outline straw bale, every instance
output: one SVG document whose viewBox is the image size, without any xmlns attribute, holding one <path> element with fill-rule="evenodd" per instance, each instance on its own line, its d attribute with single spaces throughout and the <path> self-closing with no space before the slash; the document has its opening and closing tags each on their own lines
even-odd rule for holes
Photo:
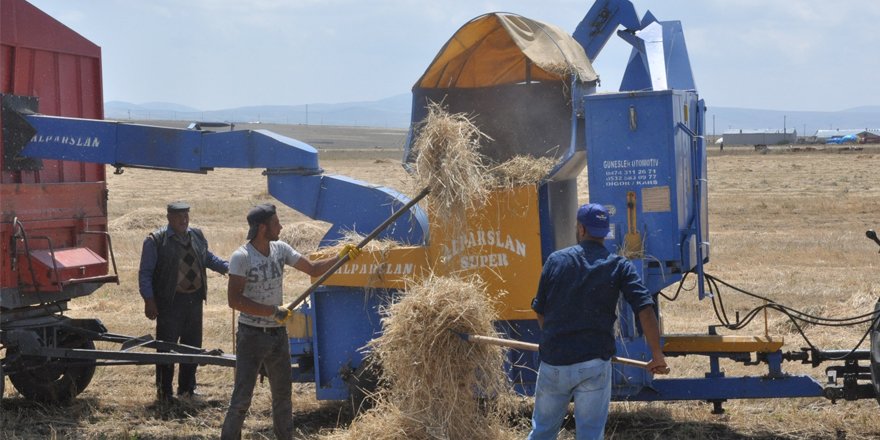
<svg viewBox="0 0 880 440">
<path fill-rule="evenodd" d="M 415 157 L 413 169 L 416 187 L 430 189 L 429 202 L 435 211 L 443 212 L 452 227 L 460 227 L 466 223 L 466 212 L 484 204 L 488 196 L 491 183 L 482 156 L 479 152 L 481 140 L 490 138 L 480 131 L 465 113 L 449 114 L 437 103 L 430 103 L 428 107 L 428 115 L 419 125 L 413 146 Z"/>
<path fill-rule="evenodd" d="M 297 232 L 287 232 L 287 228 L 283 229 L 280 239 L 291 244 L 294 248 L 299 250 L 316 249 L 326 232 L 322 229 L 307 222 L 300 222 L 304 227 L 296 226 Z M 317 257 L 322 258 L 336 255 L 346 244 L 357 245 L 366 237 L 355 231 L 342 231 L 342 236 L 331 245 L 316 250 Z M 391 238 L 376 238 L 365 244 L 361 249 L 367 252 L 384 257 L 384 253 L 389 250 L 404 246 L 405 244 Z M 302 247 L 294 246 L 295 242 Z"/>
<path fill-rule="evenodd" d="M 550 157 L 543 157 L 537 158 L 530 155 L 519 155 L 513 157 L 509 160 L 495 166 L 489 170 L 490 172 L 494 187 L 510 189 L 514 187 L 539 183 L 546 178 L 558 161 L 554 158 Z"/>
<path fill-rule="evenodd" d="M 379 361 L 381 368 L 380 390 L 373 408 L 359 416 L 347 430 L 336 433 L 336 438 L 411 439 L 495 439 L 509 437 L 502 422 L 506 414 L 511 388 L 504 370 L 505 349 L 496 346 L 468 343 L 454 332 L 497 336 L 493 323 L 497 318 L 493 303 L 487 295 L 485 283 L 475 277 L 465 279 L 432 275 L 408 286 L 405 293 L 384 311 L 382 335 L 369 343 L 372 353 Z"/>
<path fill-rule="evenodd" d="M 404 246 L 405 244 L 391 238 L 375 238 L 363 246 L 362 250 L 368 252 L 383 252 L 392 249 Z M 337 240 L 336 244 L 328 249 L 331 249 L 337 252 L 344 246 L 348 244 L 358 245 L 366 236 L 355 231 L 343 231 L 341 238 Z"/>
<path fill-rule="evenodd" d="M 326 233 L 326 227 L 320 226 L 317 222 L 301 221 L 292 224 L 283 228 L 281 233 L 279 239 L 291 245 L 295 249 L 301 252 L 305 252 L 317 248 L 321 240 Z"/>
</svg>

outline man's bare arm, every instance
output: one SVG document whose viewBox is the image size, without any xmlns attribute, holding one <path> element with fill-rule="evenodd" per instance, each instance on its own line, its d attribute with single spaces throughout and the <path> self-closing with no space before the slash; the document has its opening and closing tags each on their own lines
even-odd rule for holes
<svg viewBox="0 0 880 440">
<path fill-rule="evenodd" d="M 659 324 L 653 307 L 646 307 L 639 311 L 638 316 L 640 322 L 647 342 L 652 354 L 652 359 L 649 363 L 648 368 L 655 374 L 668 374 L 669 370 L 667 366 L 660 342 L 660 333 Z"/>
<path fill-rule="evenodd" d="M 293 267 L 313 277 L 317 277 L 322 275 L 334 265 L 338 261 L 339 257 L 332 257 L 320 260 L 312 261 L 305 257 L 301 257 L 293 266 Z"/>
<path fill-rule="evenodd" d="M 243 292 L 246 284 L 246 280 L 243 276 L 230 274 L 228 282 L 228 304 L 232 309 L 252 315 L 259 316 L 272 316 L 278 307 L 258 303 L 244 296 Z"/>
</svg>

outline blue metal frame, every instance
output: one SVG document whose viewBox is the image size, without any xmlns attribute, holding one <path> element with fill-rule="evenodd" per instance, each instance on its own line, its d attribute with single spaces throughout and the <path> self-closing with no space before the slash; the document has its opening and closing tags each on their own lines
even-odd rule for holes
<svg viewBox="0 0 880 440">
<path fill-rule="evenodd" d="M 378 290 L 369 292 L 359 288 L 332 288 L 326 287 L 318 290 L 312 295 L 312 308 L 308 311 L 312 313 L 315 372 L 316 397 L 321 400 L 346 400 L 349 396 L 349 385 L 342 379 L 346 372 L 355 370 L 362 364 L 366 349 L 367 343 L 381 333 L 381 307 L 388 305 L 393 291 Z"/>
<path fill-rule="evenodd" d="M 628 29 L 637 29 L 640 25 L 634 5 L 629 0 L 601 0 L 595 2 L 584 18 L 577 26 L 573 34 L 573 38 L 584 47 L 585 52 L 590 61 L 593 62 L 617 29 L 621 25 Z"/>
<path fill-rule="evenodd" d="M 607 163 L 656 161 L 657 184 L 670 186 L 669 211 L 646 210 L 640 197 L 637 214 L 647 250 L 660 262 L 635 261 L 650 290 L 655 292 L 678 281 L 684 272 L 695 269 L 699 278 L 700 298 L 704 297 L 702 264 L 708 259 L 704 126 L 705 103 L 698 97 L 680 21 L 659 22 L 649 11 L 640 21 L 632 3 L 627 0 L 597 0 L 573 34 L 592 62 L 615 32 L 634 47 L 619 90 L 631 92 L 595 96 L 595 85 L 572 82 L 571 140 L 565 154 L 551 173 L 553 180 L 538 187 L 542 260 L 567 243 L 576 196 L 575 178 L 590 158 L 590 201 L 613 205 L 619 218 L 626 217 L 625 192 L 634 185 L 610 185 Z M 213 133 L 93 120 L 27 115 L 37 134 L 22 152 L 24 156 L 204 173 L 216 167 L 265 168 L 270 195 L 309 217 L 333 224 L 321 243 L 330 245 L 346 230 L 368 233 L 410 199 L 399 192 L 341 176 L 325 175 L 318 163 L 317 151 L 305 143 L 263 130 Z M 353 288 L 325 287 L 317 289 L 302 311 L 311 318 L 313 337 L 290 339 L 292 357 L 299 365 L 291 378 L 296 381 L 315 381 L 318 399 L 345 399 L 350 395 L 343 375 L 361 365 L 366 344 L 382 331 L 380 309 L 395 292 Z M 761 355 L 769 370 L 763 377 L 726 377 L 719 366 L 722 359 L 742 360 L 743 353 L 710 353 L 706 378 L 654 379 L 644 369 L 614 366 L 614 400 L 720 400 L 736 398 L 821 397 L 822 385 L 807 376 L 790 376 L 782 373 L 782 352 Z M 617 352 L 623 356 L 645 360 L 650 354 L 632 310 L 623 301 L 619 304 Z M 429 240 L 427 215 L 417 207 L 385 231 L 382 236 L 417 246 Z M 539 355 L 513 350 L 509 356 L 509 372 L 519 393 L 533 395 Z M 541 333 L 535 320 L 498 322 L 498 329 L 508 338 L 538 343 Z M 618 225 L 607 244 L 616 251 L 626 231 Z"/>
<path fill-rule="evenodd" d="M 696 88 L 681 24 L 679 21 L 660 22 L 648 11 L 637 30 L 618 31 L 618 35 L 633 46 L 629 61 L 619 91 L 658 90 L 674 89 L 679 90 L 696 90 Z"/>
<path fill-rule="evenodd" d="M 617 400 L 644 401 L 700 400 L 711 401 L 720 401 L 731 399 L 823 397 L 823 386 L 809 376 L 789 376 L 777 378 L 763 377 L 713 377 L 690 379 L 686 378 L 678 379 L 656 379 L 647 387 L 640 392 L 625 399 Z"/>
<path fill-rule="evenodd" d="M 769 372 L 763 376 L 726 377 L 720 366 L 720 360 L 726 358 L 736 358 L 744 353 L 718 353 L 708 354 L 710 370 L 701 378 L 654 379 L 651 385 L 627 400 L 642 400 L 646 401 L 667 400 L 695 400 L 720 401 L 728 399 L 823 397 L 823 387 L 821 383 L 808 376 L 794 376 L 783 373 L 781 364 L 783 360 L 781 351 L 763 355 Z"/>
<path fill-rule="evenodd" d="M 694 187 L 694 180 L 701 174 L 703 156 L 692 148 L 691 139 L 682 129 L 683 107 L 696 108 L 696 93 L 681 91 L 651 91 L 595 95 L 584 98 L 584 110 L 587 120 L 585 129 L 590 160 L 588 176 L 590 200 L 611 207 L 613 234 L 605 242 L 614 253 L 623 248 L 627 228 L 627 192 L 635 192 L 637 197 L 636 215 L 637 225 L 632 225 L 642 238 L 646 257 L 643 277 L 649 291 L 656 292 L 679 281 L 684 273 L 697 267 L 698 261 L 703 261 L 702 254 L 696 255 L 696 243 L 704 243 L 705 232 L 700 226 L 707 215 L 701 189 Z M 645 194 L 664 189 L 668 191 L 667 199 Z M 647 197 L 655 198 L 645 204 Z"/>
</svg>

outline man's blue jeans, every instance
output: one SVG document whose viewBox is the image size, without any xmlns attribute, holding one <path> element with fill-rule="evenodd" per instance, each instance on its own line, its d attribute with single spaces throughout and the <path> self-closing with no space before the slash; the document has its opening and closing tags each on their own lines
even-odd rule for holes
<svg viewBox="0 0 880 440">
<path fill-rule="evenodd" d="M 577 440 L 602 439 L 610 404 L 612 370 L 610 360 L 594 359 L 585 362 L 562 366 L 554 366 L 542 362 L 539 366 L 532 423 L 532 430 L 527 439 L 532 440 L 556 439 L 563 420 L 568 410 L 568 405 L 573 396 L 575 404 L 574 411 L 576 426 L 576 436 Z"/>
</svg>

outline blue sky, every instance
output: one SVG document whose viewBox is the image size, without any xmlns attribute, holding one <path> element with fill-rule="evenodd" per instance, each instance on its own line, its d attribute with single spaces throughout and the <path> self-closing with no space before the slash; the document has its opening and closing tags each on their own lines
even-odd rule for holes
<svg viewBox="0 0 880 440">
<path fill-rule="evenodd" d="M 105 99 L 141 103 L 157 101 L 172 102 L 206 110 L 252 105 L 288 105 L 375 100 L 408 92 L 445 42 L 467 21 L 486 12 L 500 11 L 516 13 L 573 31 L 593 2 L 589 0 L 452 0 L 430 1 L 400 0 L 166 0 L 135 1 L 117 0 L 28 0 L 36 6 L 102 47 Z M 633 0 L 640 16 L 649 9 L 661 20 L 682 21 L 698 90 L 709 106 L 832 111 L 880 103 L 880 0 L 821 1 L 817 0 Z M 603 91 L 616 91 L 629 53 L 629 46 L 615 36 L 593 65 L 603 81 Z"/>
</svg>

